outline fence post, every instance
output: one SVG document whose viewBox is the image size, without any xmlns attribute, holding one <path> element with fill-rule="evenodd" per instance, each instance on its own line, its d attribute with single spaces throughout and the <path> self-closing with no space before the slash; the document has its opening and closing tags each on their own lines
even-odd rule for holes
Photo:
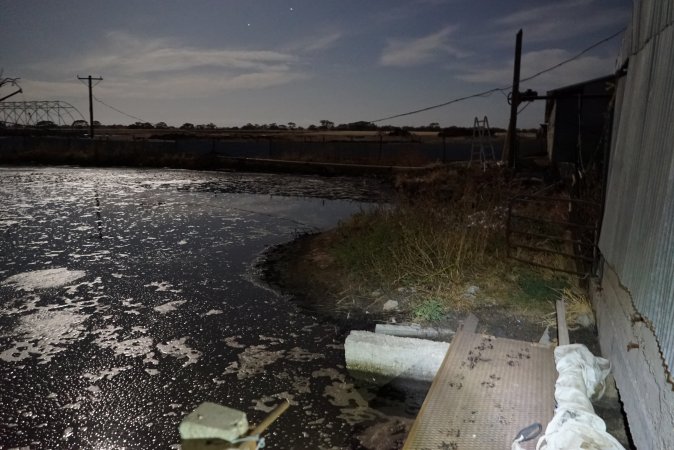
<svg viewBox="0 0 674 450">
<path fill-rule="evenodd" d="M 447 136 L 443 135 L 443 149 L 442 160 L 443 164 L 446 163 L 446 137 Z"/>
</svg>

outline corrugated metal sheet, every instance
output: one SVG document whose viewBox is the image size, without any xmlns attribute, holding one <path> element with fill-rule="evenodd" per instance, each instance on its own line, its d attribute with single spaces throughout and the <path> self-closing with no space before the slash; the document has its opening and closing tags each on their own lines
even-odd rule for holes
<svg viewBox="0 0 674 450">
<path fill-rule="evenodd" d="M 605 212 L 599 246 L 608 264 L 616 270 L 622 283 L 631 293 L 635 308 L 652 323 L 666 362 L 670 369 L 674 369 L 674 264 L 674 0 L 636 0 L 634 6 L 634 15 L 624 38 L 619 66 L 628 60 L 627 76 L 620 80 L 617 87 L 616 109 Z"/>
</svg>

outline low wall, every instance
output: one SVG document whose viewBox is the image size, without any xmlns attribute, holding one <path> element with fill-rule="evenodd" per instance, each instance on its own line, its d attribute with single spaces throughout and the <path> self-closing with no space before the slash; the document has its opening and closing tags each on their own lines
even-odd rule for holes
<svg viewBox="0 0 674 450">
<path fill-rule="evenodd" d="M 170 165 L 180 159 L 193 164 L 204 163 L 213 164 L 218 157 L 271 159 L 318 162 L 403 166 L 420 166 L 436 162 L 464 161 L 470 159 L 470 141 L 429 143 L 413 142 L 333 142 L 265 140 L 225 140 L 203 139 L 167 140 L 130 140 L 97 138 L 93 140 L 74 137 L 0 136 L 0 163 L 23 163 L 32 162 L 74 164 Z M 495 142 L 496 157 L 500 158 L 501 142 Z"/>
<path fill-rule="evenodd" d="M 608 265 L 604 263 L 604 273 L 599 285 L 595 284 L 591 289 L 593 304 L 596 312 L 600 343 L 603 356 L 611 361 L 614 377 L 623 402 L 633 440 L 638 449 L 674 449 L 674 397 L 673 386 L 667 380 L 667 375 L 655 336 L 644 321 L 640 320 L 634 309 L 631 297 L 628 291 L 621 286 L 618 276 Z"/>
</svg>

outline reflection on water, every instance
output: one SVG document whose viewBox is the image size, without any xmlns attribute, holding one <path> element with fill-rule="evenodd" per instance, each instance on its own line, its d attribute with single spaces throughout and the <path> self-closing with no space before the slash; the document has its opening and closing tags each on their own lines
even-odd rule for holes
<svg viewBox="0 0 674 450">
<path fill-rule="evenodd" d="M 344 330 L 304 313 L 282 297 L 251 281 L 250 266 L 265 248 L 291 239 L 299 233 L 329 227 L 363 207 L 379 188 L 361 180 L 171 171 L 25 168 L 0 170 L 0 353 L 0 444 L 10 447 L 53 448 L 166 448 L 178 444 L 177 423 L 202 401 L 213 401 L 247 411 L 251 422 L 259 421 L 282 397 L 290 399 L 292 407 L 275 425 L 267 440 L 273 448 L 349 448 L 355 424 L 384 414 L 371 406 L 369 391 L 355 388 L 343 365 Z"/>
</svg>

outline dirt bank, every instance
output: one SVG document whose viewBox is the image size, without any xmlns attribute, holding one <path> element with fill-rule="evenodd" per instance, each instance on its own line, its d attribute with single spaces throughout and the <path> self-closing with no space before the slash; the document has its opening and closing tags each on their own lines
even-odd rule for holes
<svg viewBox="0 0 674 450">
<path fill-rule="evenodd" d="M 289 296 L 304 309 L 341 323 L 348 322 L 349 328 L 356 329 L 360 327 L 373 328 L 375 323 L 420 321 L 412 308 L 416 292 L 400 289 L 387 292 L 376 286 L 358 287 L 361 293 L 355 293 L 348 281 L 348 275 L 339 268 L 326 248 L 337 238 L 335 230 L 304 235 L 291 242 L 277 246 L 269 250 L 261 267 L 263 277 L 267 283 Z M 506 307 L 495 305 L 483 305 L 471 310 L 445 311 L 441 318 L 425 322 L 429 325 L 455 330 L 470 311 L 480 319 L 478 331 L 496 336 L 530 341 L 539 340 L 545 328 L 533 315 L 522 313 Z M 384 304 L 390 300 L 397 302 L 399 307 L 385 311 Z"/>
</svg>

